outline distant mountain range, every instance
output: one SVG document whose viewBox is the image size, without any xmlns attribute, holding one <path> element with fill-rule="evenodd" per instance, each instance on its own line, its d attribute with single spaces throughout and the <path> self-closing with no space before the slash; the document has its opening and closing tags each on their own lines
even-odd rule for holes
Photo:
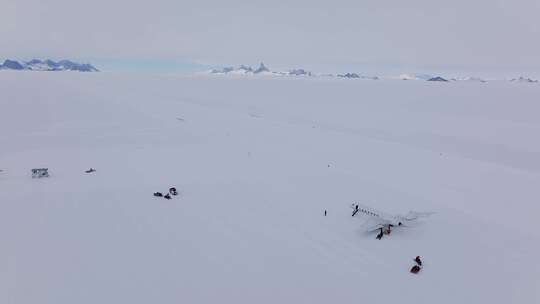
<svg viewBox="0 0 540 304">
<path fill-rule="evenodd" d="M 247 76 L 254 75 L 277 76 L 311 77 L 330 77 L 345 78 L 354 79 L 377 80 L 381 78 L 374 76 L 366 76 L 355 73 L 350 72 L 342 74 L 319 74 L 300 68 L 290 70 L 286 71 L 273 71 L 268 68 L 264 63 L 260 63 L 259 67 L 255 69 L 250 66 L 245 65 L 241 65 L 235 68 L 233 66 L 209 70 L 209 74 L 224 75 L 240 75 Z"/>
<path fill-rule="evenodd" d="M 212 74 L 219 74 L 242 75 L 270 75 L 283 76 L 287 75 L 296 76 L 315 76 L 310 72 L 303 69 L 294 69 L 286 72 L 280 71 L 272 71 L 262 63 L 260 63 L 259 67 L 255 69 L 250 66 L 242 65 L 236 68 L 232 67 L 226 67 L 218 69 L 214 69 L 209 72 Z"/>
<path fill-rule="evenodd" d="M 538 80 L 532 79 L 531 78 L 519 77 L 520 78 L 516 78 L 509 80 L 512 82 L 516 82 L 533 83 L 538 83 Z"/>
<path fill-rule="evenodd" d="M 375 80 L 379 80 L 379 77 L 375 76 L 366 76 L 360 75 L 356 73 L 346 73 L 344 74 L 338 74 L 337 77 L 344 78 L 355 78 L 360 79 Z"/>
<path fill-rule="evenodd" d="M 241 65 L 237 67 L 232 66 L 213 69 L 206 73 L 218 75 L 237 75 L 248 76 L 252 75 L 271 76 L 310 77 L 326 77 L 330 78 L 374 80 L 385 79 L 417 80 L 435 82 L 455 82 L 457 81 L 478 82 L 484 83 L 488 81 L 477 77 L 467 77 L 445 78 L 436 75 L 422 74 L 402 74 L 397 77 L 383 77 L 364 75 L 354 72 L 349 72 L 341 74 L 326 74 L 316 73 L 300 68 L 293 69 L 286 71 L 273 71 L 261 62 L 257 68 L 246 65 Z M 68 60 L 55 61 L 48 59 L 47 60 L 33 59 L 29 61 L 19 61 L 7 59 L 0 66 L 0 70 L 54 71 L 100 72 L 97 68 L 88 63 L 83 64 Z M 523 77 L 505 80 L 517 83 L 539 83 L 539 80 Z"/>
<path fill-rule="evenodd" d="M 21 62 L 13 60 L 7 59 L 0 66 L 0 70 L 19 70 L 42 71 L 68 71 L 91 72 L 98 72 L 99 70 L 90 64 L 84 64 L 78 63 L 68 60 L 61 60 L 57 62 L 48 59 L 46 60 L 33 59 L 27 62 Z"/>
<path fill-rule="evenodd" d="M 417 73 L 411 74 L 402 74 L 397 77 L 384 77 L 364 75 L 353 72 L 349 72 L 341 74 L 322 74 L 316 73 L 300 68 L 287 71 L 271 71 L 264 63 L 260 63 L 259 67 L 255 69 L 250 66 L 245 65 L 241 65 L 237 67 L 227 67 L 210 70 L 208 73 L 218 75 L 233 75 L 252 76 L 256 75 L 275 76 L 287 76 L 294 77 L 298 76 L 303 77 L 324 77 L 346 79 L 374 80 L 385 79 L 417 80 L 421 81 L 440 82 L 474 82 L 485 83 L 488 81 L 478 77 L 463 77 L 447 78 L 435 75 Z M 522 77 L 510 79 L 511 82 L 538 83 L 538 80 Z"/>
</svg>

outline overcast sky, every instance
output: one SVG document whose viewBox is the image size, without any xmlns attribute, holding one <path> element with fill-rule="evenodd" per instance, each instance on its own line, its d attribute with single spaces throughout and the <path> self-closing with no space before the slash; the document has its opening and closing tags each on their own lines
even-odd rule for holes
<svg viewBox="0 0 540 304">
<path fill-rule="evenodd" d="M 540 0 L 458 0 L 448 1 L 426 0 L 339 0 L 327 1 L 305 0 L 274 1 L 206 0 L 155 0 L 151 1 L 117 0 L 0 0 L 0 57 L 26 59 L 37 57 L 112 60 L 154 60 L 198 63 L 216 65 L 264 62 L 279 66 L 341 66 L 349 64 L 412 66 L 424 67 L 435 66 L 483 68 L 540 67 Z"/>
</svg>

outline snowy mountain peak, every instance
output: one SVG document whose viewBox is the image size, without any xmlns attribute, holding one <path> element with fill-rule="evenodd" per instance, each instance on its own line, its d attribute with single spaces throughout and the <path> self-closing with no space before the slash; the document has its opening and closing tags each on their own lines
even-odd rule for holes
<svg viewBox="0 0 540 304">
<path fill-rule="evenodd" d="M 238 70 L 247 72 L 251 72 L 253 71 L 252 67 L 243 65 L 241 65 L 238 69 Z"/>
<path fill-rule="evenodd" d="M 253 72 L 256 74 L 266 72 L 270 72 L 270 70 L 264 65 L 265 64 L 261 62 L 259 67 Z"/>
<path fill-rule="evenodd" d="M 17 70 L 21 70 L 25 67 L 18 62 L 13 60 L 6 59 L 2 65 L 0 65 L 0 68 L 5 69 Z"/>
<path fill-rule="evenodd" d="M 40 60 L 38 59 L 33 59 L 28 62 L 27 63 L 27 64 L 32 65 L 44 63 Z"/>
<path fill-rule="evenodd" d="M 58 64 L 55 62 L 49 59 L 48 59 L 44 61 L 45 64 L 51 67 L 58 67 Z"/>
<path fill-rule="evenodd" d="M 429 79 L 427 79 L 427 81 L 442 82 L 448 82 L 448 80 L 442 77 L 438 76 L 434 77 L 433 77 Z"/>
</svg>

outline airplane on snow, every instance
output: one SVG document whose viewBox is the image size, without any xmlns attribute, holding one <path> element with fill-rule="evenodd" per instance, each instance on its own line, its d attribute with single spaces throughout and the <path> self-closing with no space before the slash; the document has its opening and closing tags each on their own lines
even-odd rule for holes
<svg viewBox="0 0 540 304">
<path fill-rule="evenodd" d="M 358 216 L 366 219 L 364 225 L 367 232 L 373 232 L 378 230 L 389 235 L 393 227 L 407 227 L 420 218 L 429 216 L 434 212 L 420 212 L 410 211 L 404 215 L 394 215 L 380 211 L 370 207 L 354 203 L 350 206 L 353 210 L 352 215 L 353 217 Z"/>
</svg>

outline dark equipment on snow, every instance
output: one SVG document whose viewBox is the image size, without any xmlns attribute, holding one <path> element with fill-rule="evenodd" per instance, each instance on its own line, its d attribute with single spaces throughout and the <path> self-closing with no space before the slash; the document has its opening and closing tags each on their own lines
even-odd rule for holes
<svg viewBox="0 0 540 304">
<path fill-rule="evenodd" d="M 163 194 L 159 192 L 155 192 L 154 195 L 156 197 L 163 197 Z"/>
<path fill-rule="evenodd" d="M 163 196 L 164 198 L 169 200 L 170 198 L 171 200 L 171 196 L 169 194 L 165 194 L 167 195 Z"/>
<path fill-rule="evenodd" d="M 420 258 L 420 256 L 417 256 L 414 261 L 416 262 L 418 266 L 422 266 L 422 262 Z"/>
<path fill-rule="evenodd" d="M 85 173 L 92 173 L 96 171 L 95 169 L 91 168 L 90 169 L 85 171 Z"/>
<path fill-rule="evenodd" d="M 415 265 L 411 268 L 410 272 L 414 274 L 420 273 L 419 272 L 421 269 L 421 267 L 417 265 Z"/>
<path fill-rule="evenodd" d="M 169 190 L 169 193 L 173 195 L 177 195 L 178 194 L 176 189 L 175 187 L 171 187 Z"/>
<path fill-rule="evenodd" d="M 31 170 L 32 174 L 32 178 L 36 178 L 49 177 L 48 170 L 48 168 L 36 168 L 38 169 L 33 169 Z"/>
</svg>

